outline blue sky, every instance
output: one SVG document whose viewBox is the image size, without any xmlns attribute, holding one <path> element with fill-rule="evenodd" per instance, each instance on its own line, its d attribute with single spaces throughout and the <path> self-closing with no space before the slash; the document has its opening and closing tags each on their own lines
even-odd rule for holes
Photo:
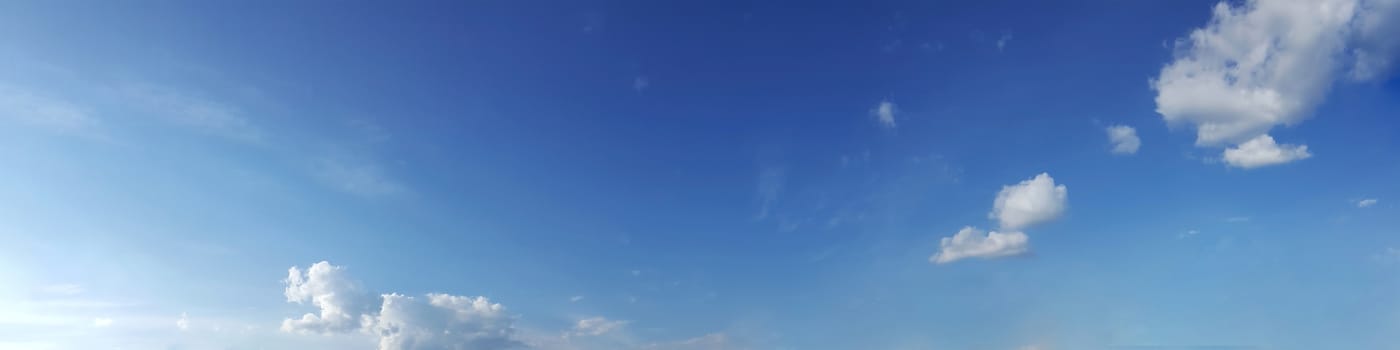
<svg viewBox="0 0 1400 350">
<path fill-rule="evenodd" d="M 1400 58 L 1400 2 L 1392 0 L 1253 0 L 1026 3 L 888 2 L 445 2 L 141 3 L 13 2 L 0 4 L 0 299 L 0 349 L 1129 349 L 1400 349 L 1400 149 L 1400 85 L 1389 62 Z"/>
</svg>

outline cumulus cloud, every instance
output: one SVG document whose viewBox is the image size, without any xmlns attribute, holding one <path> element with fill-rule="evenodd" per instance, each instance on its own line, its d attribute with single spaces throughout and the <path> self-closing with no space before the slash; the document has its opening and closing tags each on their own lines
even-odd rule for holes
<svg viewBox="0 0 1400 350">
<path fill-rule="evenodd" d="M 1249 0 L 1235 7 L 1224 1 L 1215 6 L 1211 22 L 1177 41 L 1176 59 L 1164 67 L 1151 84 L 1158 94 L 1156 98 L 1157 110 L 1169 124 L 1190 124 L 1197 128 L 1196 144 L 1203 147 L 1242 146 L 1226 151 L 1227 164 L 1247 168 L 1285 163 L 1307 158 L 1305 146 L 1278 146 L 1266 135 L 1274 126 L 1295 124 L 1306 118 L 1325 97 L 1339 71 L 1343 71 L 1348 55 L 1354 62 L 1350 67 L 1353 76 L 1373 77 L 1388 64 L 1398 37 L 1392 34 L 1376 34 L 1394 26 L 1395 0 Z"/>
<path fill-rule="evenodd" d="M 1047 173 L 1043 173 L 1014 185 L 1004 186 L 995 199 L 989 218 L 999 221 L 1001 232 L 995 231 L 986 232 L 971 226 L 964 227 L 951 237 L 941 238 L 939 251 L 929 258 L 930 263 L 943 264 L 967 258 L 995 258 L 1022 254 L 1029 251 L 1029 238 L 1021 229 L 1058 218 L 1067 209 L 1067 188 L 1063 185 L 1057 185 Z"/>
<path fill-rule="evenodd" d="M 871 115 L 875 117 L 878 123 L 885 128 L 892 128 L 896 127 L 896 123 L 895 119 L 898 109 L 896 105 L 888 100 L 884 100 L 871 110 Z"/>
<path fill-rule="evenodd" d="M 1223 155 L 1223 160 L 1229 165 L 1245 169 L 1250 169 L 1259 167 L 1286 163 L 1312 157 L 1307 145 L 1278 145 L 1271 136 L 1265 134 L 1243 143 L 1235 147 L 1226 149 Z"/>
<path fill-rule="evenodd" d="M 1374 205 L 1378 203 L 1378 199 L 1371 198 L 1369 199 L 1363 199 L 1356 202 L 1357 207 L 1360 208 L 1366 208 Z"/>
<path fill-rule="evenodd" d="M 290 267 L 285 294 L 289 302 L 304 303 L 309 302 L 319 309 L 319 313 L 307 313 L 300 318 L 283 320 L 282 330 L 286 332 L 311 333 L 332 333 L 363 332 L 377 338 L 379 350 L 421 350 L 432 349 L 493 350 L 518 348 L 524 345 L 515 339 L 514 317 L 506 313 L 505 307 L 486 298 L 431 293 L 420 298 L 393 293 L 373 296 L 347 275 L 344 268 L 322 261 L 304 269 Z"/>
<path fill-rule="evenodd" d="M 577 321 L 571 333 L 576 336 L 596 336 L 605 334 L 620 329 L 629 323 L 628 321 L 615 320 L 611 320 L 601 317 L 594 317 Z"/>
<path fill-rule="evenodd" d="M 1112 145 L 1111 153 L 1116 154 L 1135 154 L 1139 149 L 1141 142 L 1133 127 L 1121 125 L 1111 126 L 1106 128 L 1106 132 Z"/>
<path fill-rule="evenodd" d="M 993 210 L 988 217 L 998 220 L 1002 230 L 1019 230 L 1028 226 L 1052 220 L 1063 214 L 1067 207 L 1067 188 L 1063 185 L 1056 185 L 1054 179 L 1047 173 L 1043 173 L 1014 185 L 1004 186 L 995 198 Z"/>
<path fill-rule="evenodd" d="M 322 333 L 344 332 L 361 328 L 361 316 L 367 312 L 374 300 L 358 283 L 348 277 L 343 267 L 332 265 L 325 260 L 312 265 L 304 271 L 296 267 L 291 267 L 288 272 L 284 294 L 288 302 L 303 303 L 309 302 L 320 310 L 319 314 L 311 313 L 304 314 L 300 319 L 285 319 L 280 329 L 289 332 Z"/>
<path fill-rule="evenodd" d="M 1017 255 L 1029 251 L 1028 238 L 1023 232 L 985 232 L 976 228 L 968 226 L 961 229 L 954 236 L 941 239 L 939 252 L 930 257 L 930 262 L 941 264 L 947 263 L 967 258 L 991 258 Z"/>
<path fill-rule="evenodd" d="M 472 297 L 441 294 L 427 294 L 425 300 L 398 294 L 385 294 L 378 315 L 366 315 L 366 332 L 379 337 L 379 350 L 418 350 L 441 349 L 486 350 L 519 348 L 524 345 L 515 339 L 514 318 L 507 313 L 501 304 L 490 302 L 486 297 Z"/>
</svg>

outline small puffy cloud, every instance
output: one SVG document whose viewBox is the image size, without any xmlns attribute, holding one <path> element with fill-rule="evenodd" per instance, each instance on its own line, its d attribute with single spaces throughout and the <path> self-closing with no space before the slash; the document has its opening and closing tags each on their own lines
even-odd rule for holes
<svg viewBox="0 0 1400 350">
<path fill-rule="evenodd" d="M 929 258 L 930 262 L 941 264 L 948 263 L 967 258 L 990 258 L 1010 256 L 1021 254 L 1029 251 L 1028 238 L 1023 232 L 1007 232 L 1003 233 L 994 231 L 986 232 L 970 226 L 961 229 L 954 236 L 942 238 L 940 242 L 940 251 Z"/>
<path fill-rule="evenodd" d="M 379 350 L 433 350 L 438 349 L 491 350 L 520 348 L 524 345 L 515 339 L 514 318 L 506 312 L 501 304 L 490 302 L 486 297 L 471 297 L 440 294 L 427 294 L 425 300 L 398 294 L 384 294 L 382 307 L 376 315 L 366 315 L 366 331 L 379 337 Z"/>
<path fill-rule="evenodd" d="M 895 120 L 898 109 L 896 105 L 888 100 L 884 100 L 871 110 L 871 115 L 876 118 L 877 122 L 882 126 L 886 128 L 892 128 L 896 127 L 896 122 Z"/>
<path fill-rule="evenodd" d="M 112 325 L 114 321 L 110 318 L 102 318 L 100 317 L 93 320 L 93 327 L 103 328 L 108 327 Z"/>
<path fill-rule="evenodd" d="M 1225 150 L 1223 159 L 1228 165 L 1246 169 L 1286 163 L 1311 157 L 1307 145 L 1278 145 L 1270 135 L 1259 135 L 1258 137 L 1234 147 Z"/>
<path fill-rule="evenodd" d="M 1326 95 L 1350 58 L 1353 77 L 1373 77 L 1388 64 L 1400 45 L 1393 33 L 1397 9 L 1395 0 L 1249 0 L 1242 3 L 1221 2 L 1216 5 L 1209 23 L 1177 41 L 1176 59 L 1164 67 L 1151 84 L 1156 93 L 1157 110 L 1168 124 L 1193 124 L 1197 130 L 1196 145 L 1210 147 L 1240 145 L 1226 152 L 1225 158 L 1230 165 L 1248 168 L 1278 164 L 1307 158 L 1306 146 L 1277 146 L 1266 134 L 1275 126 L 1296 124 L 1309 116 Z"/>
<path fill-rule="evenodd" d="M 1133 127 L 1122 125 L 1111 126 L 1106 128 L 1106 132 L 1112 145 L 1111 153 L 1116 154 L 1135 154 L 1139 149 L 1141 142 Z"/>
<path fill-rule="evenodd" d="M 281 327 L 282 331 L 310 333 L 330 333 L 356 330 L 361 327 L 360 315 L 364 314 L 372 305 L 374 299 L 356 282 L 349 278 L 342 267 L 323 261 L 312 265 L 304 271 L 296 267 L 291 267 L 288 272 L 284 294 L 288 302 L 303 303 L 309 302 L 320 310 L 320 314 L 308 313 L 297 319 L 285 319 Z"/>
<path fill-rule="evenodd" d="M 584 299 L 585 297 L 581 295 L 577 295 L 579 296 L 574 296 L 569 298 L 569 301 L 572 302 L 578 302 Z"/>
<path fill-rule="evenodd" d="M 176 320 L 175 324 L 178 329 L 182 331 L 188 330 L 190 326 L 190 321 L 186 313 L 182 313 L 178 319 Z"/>
<path fill-rule="evenodd" d="M 632 86 L 635 91 L 640 92 L 644 91 L 649 87 L 650 83 L 648 78 L 644 76 L 639 76 L 634 79 Z"/>
<path fill-rule="evenodd" d="M 1015 185 L 1005 186 L 996 196 L 993 209 L 988 217 L 998 220 L 1002 230 L 1019 230 L 1028 226 L 1052 220 L 1058 218 L 1067 209 L 1067 188 L 1063 185 L 1056 185 L 1053 178 L 1045 172 Z"/>
<path fill-rule="evenodd" d="M 578 320 L 570 334 L 577 336 L 596 336 L 605 334 L 620 329 L 629 323 L 629 321 L 611 320 L 601 317 L 595 317 Z"/>
<path fill-rule="evenodd" d="M 996 40 L 995 44 L 999 52 L 1000 51 L 1004 51 L 1005 46 L 1012 40 L 1013 36 L 1009 33 L 1004 33 Z"/>
<path fill-rule="evenodd" d="M 346 273 L 344 268 L 322 261 L 303 270 L 294 266 L 289 269 L 285 294 L 288 302 L 305 303 L 309 301 L 319 309 L 319 313 L 308 313 L 297 319 L 285 319 L 282 326 L 283 332 L 312 333 L 337 333 L 362 332 L 377 338 L 379 350 L 426 350 L 430 349 L 493 350 L 521 348 L 523 344 L 515 339 L 515 317 L 506 313 L 505 307 L 484 297 L 473 297 L 431 293 L 420 298 L 394 293 L 372 296 Z"/>
<path fill-rule="evenodd" d="M 1365 208 L 1370 207 L 1378 203 L 1378 199 L 1371 198 L 1369 199 L 1363 199 L 1356 202 L 1356 206 L 1359 208 Z"/>
</svg>

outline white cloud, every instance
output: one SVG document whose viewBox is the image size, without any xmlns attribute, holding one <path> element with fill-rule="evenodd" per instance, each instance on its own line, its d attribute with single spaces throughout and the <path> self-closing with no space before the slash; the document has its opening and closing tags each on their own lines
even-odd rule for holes
<svg viewBox="0 0 1400 350">
<path fill-rule="evenodd" d="M 360 315 L 364 314 L 372 305 L 372 298 L 358 283 L 348 277 L 343 268 L 323 261 L 312 265 L 304 271 L 296 267 L 291 267 L 288 272 L 284 294 L 288 302 L 304 303 L 309 301 L 320 310 L 319 314 L 308 313 L 297 319 L 285 319 L 280 329 L 289 332 L 318 333 L 328 333 L 341 332 L 359 329 L 361 325 Z"/>
<path fill-rule="evenodd" d="M 514 317 L 506 313 L 503 306 L 484 297 L 471 297 L 431 293 L 419 298 L 393 293 L 372 297 L 356 282 L 347 275 L 344 268 L 322 261 L 302 270 L 296 267 L 290 267 L 285 294 L 289 302 L 303 303 L 309 301 L 320 310 L 319 314 L 308 313 L 297 319 L 285 319 L 282 326 L 283 332 L 314 333 L 331 333 L 362 332 L 377 338 L 379 350 L 418 350 L 435 349 L 490 350 L 516 348 L 523 345 L 515 339 Z"/>
<path fill-rule="evenodd" d="M 93 320 L 93 327 L 103 328 L 108 327 L 112 325 L 114 321 L 110 318 L 102 318 L 100 317 Z"/>
<path fill-rule="evenodd" d="M 584 299 L 584 296 L 580 295 L 576 296 L 574 296 L 569 298 L 569 301 L 572 302 L 578 302 Z"/>
<path fill-rule="evenodd" d="M 1196 235 L 1199 234 L 1199 231 L 1195 229 L 1190 229 L 1178 235 L 1178 238 L 1188 238 Z"/>
<path fill-rule="evenodd" d="M 441 294 L 428 294 L 424 300 L 398 294 L 384 294 L 382 307 L 376 315 L 366 315 L 366 331 L 379 337 L 379 350 L 420 350 L 441 349 L 486 350 L 518 348 L 524 345 L 515 339 L 514 318 L 507 313 L 501 304 L 490 302 L 486 297 L 472 297 Z"/>
<path fill-rule="evenodd" d="M 629 321 L 611 320 L 601 317 L 594 317 L 577 321 L 571 333 L 576 336 L 599 336 L 620 329 L 629 323 Z"/>
<path fill-rule="evenodd" d="M 190 326 L 190 321 L 186 313 L 182 313 L 175 323 L 176 327 L 182 331 L 188 330 Z"/>
<path fill-rule="evenodd" d="M 1370 198 L 1372 199 L 1363 199 L 1356 202 L 1356 206 L 1359 208 L 1366 208 L 1374 205 L 1378 203 L 1378 199 Z"/>
<path fill-rule="evenodd" d="M 888 100 L 884 100 L 871 110 L 871 115 L 875 117 L 878 123 L 885 128 L 892 128 L 896 127 L 896 123 L 895 119 L 898 109 L 896 105 Z"/>
<path fill-rule="evenodd" d="M 1015 185 L 1004 186 L 997 195 L 994 202 L 994 208 L 988 217 L 998 220 L 1002 230 L 1019 230 L 1028 226 L 1052 220 L 1061 216 L 1067 207 L 1067 188 L 1063 185 L 1056 185 L 1053 178 L 1045 172 Z"/>
<path fill-rule="evenodd" d="M 1196 145 L 1206 147 L 1237 145 L 1253 142 L 1256 147 L 1274 144 L 1272 139 L 1262 139 L 1274 126 L 1295 124 L 1306 118 L 1325 97 L 1342 66 L 1348 43 L 1365 43 L 1351 51 L 1355 59 L 1353 76 L 1358 71 L 1379 71 L 1378 65 L 1392 54 L 1397 37 L 1392 34 L 1378 35 L 1376 30 L 1393 26 L 1394 11 L 1362 11 L 1372 7 L 1394 8 L 1395 0 L 1250 0 L 1236 7 L 1225 1 L 1216 5 L 1210 22 L 1177 42 L 1177 58 L 1163 68 L 1151 85 L 1157 92 L 1157 111 L 1170 124 L 1193 124 L 1197 129 Z M 1249 168 L 1283 163 L 1307 158 L 1304 146 L 1279 148 L 1279 155 L 1260 160 L 1236 151 L 1235 158 L 1246 157 L 1233 165 Z"/>
<path fill-rule="evenodd" d="M 641 92 L 645 90 L 649 87 L 650 83 L 648 78 L 644 76 L 638 76 L 633 81 L 633 87 L 637 92 Z"/>
<path fill-rule="evenodd" d="M 1133 127 L 1122 125 L 1108 127 L 1105 129 L 1112 145 L 1111 153 L 1116 154 L 1135 154 L 1139 149 L 1141 142 Z"/>
<path fill-rule="evenodd" d="M 1041 173 L 1032 178 L 1013 185 L 1004 186 L 995 198 L 993 208 L 988 218 L 998 220 L 1002 232 L 993 231 L 985 232 L 971 226 L 964 227 L 951 237 L 941 238 L 939 251 L 929 258 L 930 263 L 943 264 L 966 258 L 991 258 L 1018 255 L 1029 251 L 1028 236 L 1019 230 L 1026 227 L 1058 218 L 1067 209 L 1067 188 L 1063 185 L 1056 185 L 1053 178 L 1046 173 Z"/>
<path fill-rule="evenodd" d="M 1223 159 L 1228 165 L 1246 169 L 1286 163 L 1311 157 L 1306 145 L 1278 145 L 1271 136 L 1264 134 L 1243 143 L 1233 148 L 1229 148 L 1224 151 Z"/>
<path fill-rule="evenodd" d="M 986 232 L 969 226 L 961 229 L 954 236 L 942 238 L 940 242 L 940 251 L 929 258 L 930 262 L 941 264 L 947 263 L 967 258 L 991 258 L 1017 255 L 1029 251 L 1028 238 L 1023 232 L 1010 232 L 1002 233 L 994 231 Z"/>
</svg>

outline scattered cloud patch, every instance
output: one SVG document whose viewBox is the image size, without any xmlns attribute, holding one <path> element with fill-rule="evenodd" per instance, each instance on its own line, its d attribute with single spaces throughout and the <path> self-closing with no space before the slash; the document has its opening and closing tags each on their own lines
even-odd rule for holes
<svg viewBox="0 0 1400 350">
<path fill-rule="evenodd" d="M 1004 50 L 1006 46 L 1013 38 L 1011 33 L 1007 32 L 1001 35 L 996 41 L 995 44 L 999 52 Z"/>
<path fill-rule="evenodd" d="M 287 319 L 282 322 L 281 330 L 287 332 L 314 333 L 327 333 L 344 332 L 361 328 L 361 316 L 368 312 L 374 299 L 355 281 L 349 278 L 343 267 L 332 265 L 325 261 L 314 264 L 304 270 L 297 267 L 291 267 L 285 280 L 286 287 L 284 291 L 285 301 L 303 304 L 309 302 L 318 309 L 320 313 L 308 313 L 297 319 Z"/>
<path fill-rule="evenodd" d="M 585 296 L 579 295 L 578 296 L 574 296 L 569 298 L 569 300 L 571 303 L 575 303 L 583 300 Z"/>
<path fill-rule="evenodd" d="M 1141 142 L 1133 127 L 1123 125 L 1109 126 L 1105 130 L 1112 145 L 1111 153 L 1123 155 L 1128 154 L 1135 154 L 1139 149 Z"/>
<path fill-rule="evenodd" d="M 309 301 L 319 309 L 319 313 L 307 313 L 299 319 L 285 319 L 282 326 L 283 332 L 310 333 L 338 333 L 361 332 L 377 338 L 379 350 L 416 350 L 439 349 L 488 350 L 519 348 L 523 345 L 515 336 L 515 317 L 506 313 L 503 306 L 484 297 L 473 297 L 431 293 L 420 298 L 393 293 L 373 296 L 347 275 L 344 268 L 322 261 L 304 269 L 290 267 L 285 294 L 289 302 L 304 303 Z"/>
<path fill-rule="evenodd" d="M 48 285 L 40 287 L 39 291 L 44 294 L 50 295 L 67 296 L 71 296 L 80 294 L 84 292 L 84 290 L 80 285 L 74 284 L 56 284 L 54 285 Z"/>
<path fill-rule="evenodd" d="M 893 103 L 888 100 L 883 100 L 869 112 L 876 120 L 879 125 L 886 128 L 896 128 L 896 115 L 898 112 L 898 107 Z"/>
<path fill-rule="evenodd" d="M 1199 231 L 1195 229 L 1190 229 L 1178 235 L 1178 238 L 1189 238 L 1195 236 L 1199 234 Z"/>
<path fill-rule="evenodd" d="M 182 313 L 175 323 L 176 326 L 179 330 L 184 331 L 188 330 L 190 326 L 190 321 L 188 317 L 187 313 Z"/>
<path fill-rule="evenodd" d="M 91 116 L 84 110 L 75 105 L 68 102 L 39 95 L 22 89 L 6 86 L 0 86 L 0 121 L 9 121 L 27 125 L 63 131 L 73 131 L 93 128 L 99 124 L 98 119 Z"/>
<path fill-rule="evenodd" d="M 1378 203 L 1378 199 L 1370 198 L 1368 199 L 1363 199 L 1356 202 L 1356 206 L 1359 208 L 1365 208 L 1373 206 Z"/>
<path fill-rule="evenodd" d="M 1008 232 L 1002 233 L 994 231 L 988 232 L 969 226 L 961 229 L 954 236 L 942 238 L 940 242 L 940 251 L 929 258 L 931 263 L 942 264 L 968 258 L 992 258 L 1016 255 L 1024 253 L 1029 250 L 1028 237 L 1022 232 Z"/>
<path fill-rule="evenodd" d="M 1057 185 L 1052 177 L 1046 173 L 1042 173 L 1034 177 L 1014 185 L 1005 186 L 996 196 L 993 209 L 988 217 L 998 220 L 1001 230 L 1017 230 L 1032 225 L 1056 219 L 1067 209 L 1067 188 L 1063 185 Z"/>
<path fill-rule="evenodd" d="M 1247 216 L 1236 216 L 1232 217 L 1229 217 L 1225 219 L 1226 222 L 1233 223 L 1242 223 L 1249 222 L 1253 219 L 1252 218 Z"/>
<path fill-rule="evenodd" d="M 146 111 L 171 123 L 239 141 L 253 143 L 262 143 L 267 135 L 248 119 L 237 109 L 231 106 L 167 88 L 145 85 L 140 86 L 130 86 L 122 90 L 125 98 L 135 103 Z"/>
<path fill-rule="evenodd" d="M 645 350 L 735 350 L 747 348 L 736 344 L 728 335 L 721 333 L 714 333 L 703 336 L 679 341 L 661 343 L 653 343 L 642 346 L 640 349 Z"/>
<path fill-rule="evenodd" d="M 757 197 L 759 208 L 757 219 L 763 219 L 768 216 L 772 208 L 776 203 L 785 183 L 785 168 L 778 166 L 766 166 L 760 169 L 757 182 Z"/>
<path fill-rule="evenodd" d="M 632 86 L 635 91 L 641 92 L 649 88 L 650 83 L 648 78 L 644 76 L 639 76 L 634 78 Z"/>
<path fill-rule="evenodd" d="M 1235 147 L 1226 149 L 1223 155 L 1223 159 L 1228 165 L 1245 169 L 1250 169 L 1259 167 L 1286 163 L 1311 157 L 1306 145 L 1278 145 L 1271 136 L 1264 134 Z"/>
<path fill-rule="evenodd" d="M 1387 247 L 1384 251 L 1378 253 L 1372 257 L 1376 262 L 1384 264 L 1400 264 L 1400 248 L 1391 247 Z"/>
<path fill-rule="evenodd" d="M 1396 51 L 1397 42 L 1392 34 L 1380 35 L 1378 30 L 1395 28 L 1396 1 L 1387 0 L 1321 0 L 1315 1 L 1249 0 L 1242 3 L 1220 2 L 1214 7 L 1211 21 L 1176 42 L 1176 59 L 1162 68 L 1158 77 L 1149 82 L 1156 93 L 1157 112 L 1170 124 L 1190 124 L 1197 128 L 1196 144 L 1203 147 L 1236 146 L 1225 151 L 1226 164 L 1247 169 L 1290 162 L 1309 158 L 1305 145 L 1278 145 L 1266 134 L 1275 126 L 1297 124 L 1307 117 L 1325 97 L 1347 57 L 1354 58 L 1353 76 L 1373 77 Z"/>
<path fill-rule="evenodd" d="M 573 329 L 570 334 L 576 336 L 599 336 L 622 328 L 629 323 L 629 321 L 611 320 L 601 317 L 594 317 L 577 321 Z"/>
<path fill-rule="evenodd" d="M 964 227 L 951 237 L 945 237 L 940 240 L 939 251 L 929 258 L 930 263 L 943 264 L 967 258 L 995 258 L 1022 254 L 1029 251 L 1029 238 L 1021 229 L 1058 218 L 1067 209 L 1067 188 L 1063 185 L 1057 185 L 1047 173 L 1043 173 L 1014 185 L 1005 186 L 998 192 L 989 218 L 998 221 L 1001 231 L 992 231 L 986 232 L 971 226 Z"/>
<path fill-rule="evenodd" d="M 376 163 L 360 159 L 345 157 L 325 157 L 314 163 L 314 175 L 325 184 L 336 189 L 352 194 L 367 197 L 376 197 L 393 195 L 405 192 L 405 186 L 391 179 Z"/>
</svg>

